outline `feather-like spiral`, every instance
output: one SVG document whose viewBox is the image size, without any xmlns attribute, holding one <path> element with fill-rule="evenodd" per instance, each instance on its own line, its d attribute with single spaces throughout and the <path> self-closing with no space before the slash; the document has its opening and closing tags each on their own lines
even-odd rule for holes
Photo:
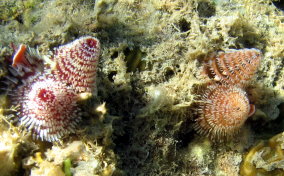
<svg viewBox="0 0 284 176">
<path fill-rule="evenodd" d="M 95 87 L 97 66 L 99 56 L 100 52 L 100 43 L 96 38 L 92 37 L 82 37 L 68 44 L 61 46 L 55 51 L 54 60 L 56 64 L 56 71 L 55 75 L 61 80 L 65 81 L 69 84 L 75 89 L 77 93 L 87 92 L 92 93 Z"/>
<path fill-rule="evenodd" d="M 61 137 L 74 131 L 76 124 L 81 120 L 80 110 L 77 106 L 77 95 L 73 89 L 64 82 L 50 74 L 38 75 L 33 76 L 29 81 L 17 88 L 12 96 L 12 100 L 13 104 L 19 106 L 18 115 L 20 119 L 20 124 L 27 127 L 28 129 L 32 131 L 33 138 L 51 142 L 60 139 Z"/>
<path fill-rule="evenodd" d="M 245 91 L 240 88 L 232 86 L 215 84 L 207 87 L 201 99 L 198 111 L 198 116 L 195 122 L 194 127 L 198 133 L 202 135 L 207 136 L 212 139 L 216 139 L 220 140 L 227 139 L 234 135 L 242 126 L 248 117 L 253 114 L 254 110 L 254 106 L 250 104 Z"/>
<path fill-rule="evenodd" d="M 215 81 L 220 82 L 224 84 L 229 84 L 241 86 L 245 85 L 254 75 L 260 63 L 262 55 L 260 50 L 256 49 L 242 49 L 240 50 L 236 50 L 229 52 L 219 52 L 210 56 L 205 67 L 205 71 L 209 77 Z"/>
</svg>

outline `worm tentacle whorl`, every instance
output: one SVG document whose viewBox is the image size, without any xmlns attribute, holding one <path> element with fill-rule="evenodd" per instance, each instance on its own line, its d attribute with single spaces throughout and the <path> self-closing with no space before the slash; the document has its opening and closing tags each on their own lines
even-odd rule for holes
<svg viewBox="0 0 284 176">
<path fill-rule="evenodd" d="M 48 141 L 52 142 L 58 140 L 65 135 L 74 132 L 75 127 L 81 118 L 81 111 L 77 104 L 79 96 L 83 93 L 92 93 L 95 89 L 97 66 L 100 50 L 100 44 L 97 38 L 91 37 L 82 37 L 70 43 L 62 46 L 55 50 L 52 61 L 48 58 L 40 56 L 37 50 L 32 49 L 25 45 L 21 45 L 17 48 L 13 45 L 15 52 L 11 69 L 10 70 L 14 77 L 8 78 L 14 83 L 11 97 L 12 105 L 18 105 L 19 109 L 18 113 L 21 124 L 29 129 L 32 133 L 33 137 L 44 141 Z M 45 60 L 49 65 L 44 62 Z"/>
<path fill-rule="evenodd" d="M 245 84 L 252 78 L 256 71 L 260 63 L 261 57 L 262 57 L 261 52 L 260 50 L 256 49 L 242 49 L 224 53 L 225 52 L 219 52 L 216 54 L 211 55 L 205 67 L 205 71 L 208 75 L 211 78 L 216 81 L 220 81 L 221 83 L 242 86 Z"/>
<path fill-rule="evenodd" d="M 204 93 L 199 106 L 198 112 L 198 116 L 195 122 L 194 127 L 197 132 L 202 135 L 207 136 L 212 139 L 216 139 L 220 140 L 227 139 L 233 136 L 242 126 L 246 120 L 254 111 L 254 107 L 250 105 L 248 100 L 247 95 L 241 88 L 225 85 L 218 85 L 210 85 Z"/>
<path fill-rule="evenodd" d="M 75 89 L 77 93 L 88 92 L 92 93 L 95 87 L 97 66 L 99 56 L 100 52 L 100 44 L 97 38 L 91 37 L 82 37 L 66 45 L 64 45 L 58 48 L 55 53 L 54 59 L 56 63 L 56 75 L 60 80 L 64 80 L 69 84 Z"/>
<path fill-rule="evenodd" d="M 77 106 L 77 95 L 73 89 L 64 82 L 57 80 L 53 75 L 47 74 L 42 75 L 36 75 L 26 83 L 16 89 L 15 93 L 12 98 L 13 104 L 21 106 L 18 114 L 20 118 L 20 123 L 24 126 L 31 130 L 34 138 L 51 142 L 59 139 L 66 134 L 69 134 L 70 132 L 74 132 L 75 127 L 81 118 L 80 114 L 80 110 Z"/>
</svg>

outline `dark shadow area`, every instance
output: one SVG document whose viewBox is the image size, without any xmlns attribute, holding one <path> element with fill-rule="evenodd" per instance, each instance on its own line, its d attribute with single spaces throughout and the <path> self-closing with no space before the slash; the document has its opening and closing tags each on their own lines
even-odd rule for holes
<svg viewBox="0 0 284 176">
<path fill-rule="evenodd" d="M 235 38 L 237 38 L 236 43 L 236 48 L 231 48 L 233 49 L 252 48 L 256 48 L 262 50 L 263 50 L 267 43 L 264 36 L 262 36 L 255 31 L 253 27 L 252 27 L 247 24 L 239 24 L 236 22 L 231 28 L 229 32 L 227 33 L 231 36 Z"/>
<path fill-rule="evenodd" d="M 197 9 L 199 17 L 202 17 L 207 18 L 211 17 L 215 15 L 216 11 L 215 5 L 213 1 L 212 2 L 208 1 L 202 1 L 198 3 Z"/>
<path fill-rule="evenodd" d="M 138 70 L 138 71 L 142 71 L 145 70 L 146 61 L 143 60 L 144 56 L 145 58 L 146 53 L 141 51 L 139 47 L 135 47 L 132 49 L 131 49 L 127 47 L 123 52 L 125 56 L 125 60 L 127 68 L 127 72 L 134 72 Z"/>
<path fill-rule="evenodd" d="M 181 31 L 182 32 L 186 32 L 190 30 L 191 28 L 191 23 L 186 20 L 186 19 L 183 18 L 179 21 L 178 26 Z"/>
<path fill-rule="evenodd" d="M 275 0 L 277 1 L 272 1 L 272 2 L 274 5 L 275 6 L 280 10 L 284 11 L 284 1 L 282 0 Z"/>
</svg>

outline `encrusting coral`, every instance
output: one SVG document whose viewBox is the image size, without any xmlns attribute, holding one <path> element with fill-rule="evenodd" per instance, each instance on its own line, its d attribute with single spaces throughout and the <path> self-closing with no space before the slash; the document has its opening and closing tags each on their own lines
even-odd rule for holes
<svg viewBox="0 0 284 176">
<path fill-rule="evenodd" d="M 1 166 L 0 164 L 1 175 L 3 176 L 7 176 L 14 175 L 16 170 L 16 168 L 18 168 L 20 164 L 20 162 L 16 160 L 17 155 L 18 155 L 20 143 L 20 135 L 16 133 L 12 133 L 8 131 L 2 131 L 1 129 L 0 136 L 0 158 Z"/>
<path fill-rule="evenodd" d="M 64 145 L 70 145 L 73 140 L 90 141 L 94 143 L 105 151 L 113 151 L 113 157 L 109 157 L 111 152 L 105 152 L 101 155 L 108 158 L 98 158 L 99 163 L 107 163 L 113 167 L 103 173 L 112 173 L 116 176 L 119 169 L 126 175 L 187 175 L 191 176 L 214 175 L 215 166 L 228 175 L 239 171 L 234 169 L 239 165 L 240 157 L 256 138 L 266 138 L 268 129 L 261 127 L 270 127 L 272 131 L 282 131 L 279 121 L 280 107 L 284 101 L 283 76 L 284 33 L 283 22 L 283 12 L 275 5 L 275 1 L 265 0 L 258 1 L 252 0 L 190 0 L 162 0 L 158 1 L 126 0 L 122 1 L 116 0 L 55 0 L 51 1 L 45 0 L 40 1 L 30 0 L 23 1 L 11 0 L 1 0 L 0 5 L 3 12 L 0 16 L 0 78 L 8 74 L 8 66 L 3 60 L 13 53 L 9 43 L 25 44 L 39 50 L 42 55 L 49 55 L 52 48 L 59 46 L 74 40 L 80 36 L 97 36 L 102 43 L 98 71 L 97 84 L 98 96 L 77 102 L 83 112 L 79 130 L 75 130 L 77 134 L 63 140 Z M 263 54 L 263 58 L 254 79 L 245 88 L 249 99 L 265 117 L 265 121 L 256 114 L 249 119 L 243 129 L 253 128 L 246 133 L 238 133 L 230 142 L 223 145 L 214 144 L 206 138 L 199 138 L 193 128 L 194 106 L 198 99 L 198 89 L 209 81 L 200 74 L 202 70 L 202 63 L 208 54 L 220 51 L 227 52 L 245 49 L 258 48 Z M 54 144 L 27 139 L 22 142 L 27 146 L 43 146 L 22 152 L 23 156 L 19 156 L 18 160 L 32 156 L 39 150 L 43 154 Z M 105 102 L 106 114 L 100 117 L 95 110 L 101 102 Z M 84 175 L 96 161 L 83 163 L 87 164 L 78 166 Z M 20 167 L 18 170 L 29 172 L 39 166 L 34 164 L 24 169 Z M 190 150 L 194 143 L 201 147 L 196 151 Z M 212 147 L 200 145 L 205 139 Z M 247 142 L 239 141 L 244 135 L 246 139 L 252 139 Z M 217 151 L 225 151 L 220 159 Z M 102 176 L 102 171 L 94 173 Z M 224 165 L 225 160 L 230 163 Z M 199 149 L 205 152 L 198 153 Z M 215 81 L 219 84 L 225 84 Z"/>
<path fill-rule="evenodd" d="M 257 144 L 250 149 L 244 156 L 240 169 L 240 175 L 243 176 L 254 176 L 258 175 L 265 176 L 275 175 L 279 176 L 284 174 L 284 164 L 283 166 L 284 160 L 284 133 L 281 133 L 276 135 L 267 141 L 262 141 Z"/>
<path fill-rule="evenodd" d="M 63 172 L 61 169 L 68 159 L 71 161 L 71 165 L 68 166 L 67 172 L 71 172 L 75 176 L 101 175 L 104 176 L 112 175 L 115 169 L 115 163 L 109 163 L 109 158 L 105 157 L 103 147 L 94 145 L 96 144 L 85 144 L 80 141 L 74 141 L 65 146 L 54 146 L 50 149 L 43 153 L 36 153 L 35 156 L 27 157 L 24 161 L 24 167 L 27 168 L 31 167 L 33 165 L 37 165 L 38 167 L 32 169 L 31 174 L 33 176 L 43 175 L 45 173 L 50 175 L 63 175 L 68 174 Z"/>
</svg>

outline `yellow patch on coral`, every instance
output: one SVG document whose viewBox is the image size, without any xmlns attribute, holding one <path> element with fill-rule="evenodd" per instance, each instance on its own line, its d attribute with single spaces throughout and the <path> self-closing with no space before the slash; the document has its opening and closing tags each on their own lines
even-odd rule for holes
<svg viewBox="0 0 284 176">
<path fill-rule="evenodd" d="M 281 133 L 273 137 L 266 142 L 262 141 L 252 148 L 251 149 L 244 157 L 243 161 L 240 168 L 240 174 L 243 176 L 252 176 L 259 175 L 263 176 L 278 175 L 283 175 L 284 173 L 284 169 L 283 165 L 284 159 L 284 133 Z"/>
</svg>

